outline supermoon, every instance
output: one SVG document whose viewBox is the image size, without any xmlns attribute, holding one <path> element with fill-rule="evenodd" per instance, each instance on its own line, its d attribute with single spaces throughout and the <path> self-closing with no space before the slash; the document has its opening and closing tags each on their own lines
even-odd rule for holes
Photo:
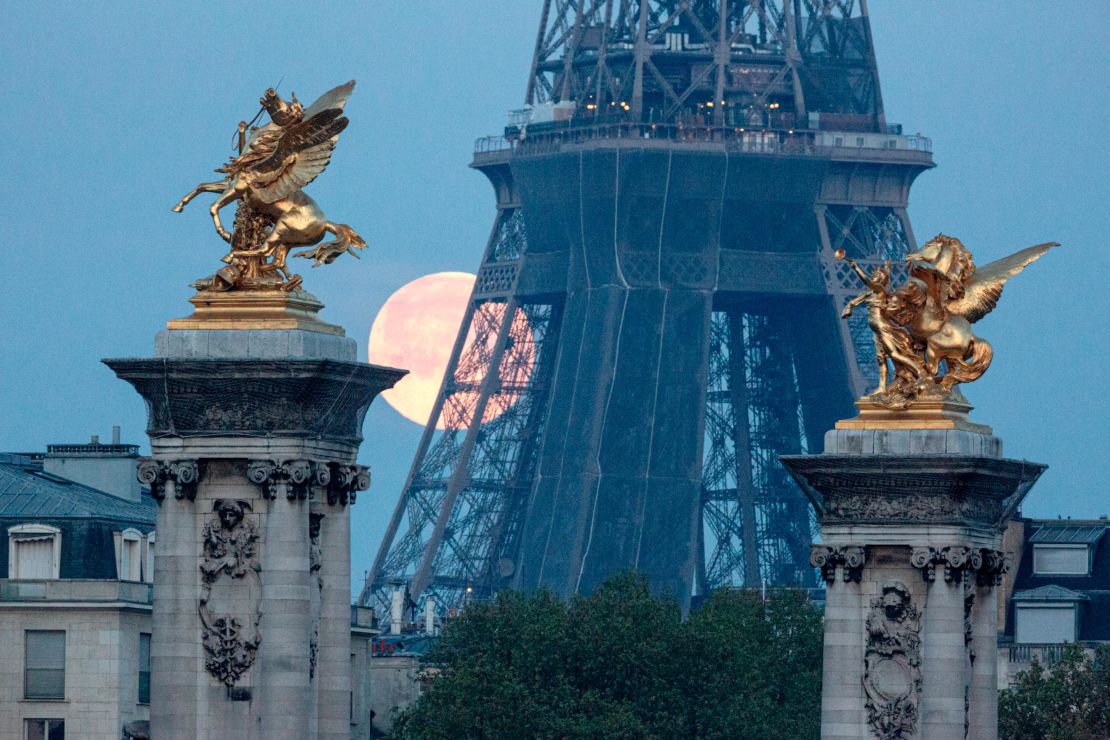
<svg viewBox="0 0 1110 740">
<path fill-rule="evenodd" d="M 475 275 L 463 272 L 441 272 L 427 275 L 407 283 L 391 295 L 376 316 L 369 335 L 368 354 L 370 363 L 408 369 L 410 373 L 382 395 L 388 404 L 407 419 L 421 425 L 426 424 L 434 406 L 474 285 Z M 527 384 L 535 358 L 531 327 L 525 314 L 518 309 L 512 323 L 510 334 L 514 341 L 508 343 L 501 362 L 502 384 L 508 386 L 491 398 L 483 415 L 483 422 L 491 421 L 509 409 L 520 397 L 511 390 Z M 472 328 L 464 346 L 456 376 L 457 381 L 481 383 L 485 368 L 480 358 L 489 358 L 497 333 L 493 331 L 482 347 L 474 347 L 474 324 L 498 326 L 504 310 L 503 305 L 486 303 L 472 322 Z M 444 416 L 449 417 L 452 427 L 467 426 L 459 410 L 473 407 L 477 394 L 460 392 L 437 421 L 437 429 L 445 429 Z M 469 359 L 470 371 L 463 368 Z"/>
</svg>

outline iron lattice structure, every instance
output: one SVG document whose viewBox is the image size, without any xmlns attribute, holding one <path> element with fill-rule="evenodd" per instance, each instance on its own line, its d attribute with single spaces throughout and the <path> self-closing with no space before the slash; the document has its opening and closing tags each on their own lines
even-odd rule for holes
<svg viewBox="0 0 1110 740">
<path fill-rule="evenodd" d="M 505 135 L 478 140 L 472 165 L 491 179 L 497 199 L 497 217 L 437 403 L 360 601 L 386 609 L 394 584 L 406 584 L 411 599 L 429 593 L 444 610 L 508 587 L 549 587 L 563 595 L 588 589 L 614 571 L 633 567 L 683 602 L 720 585 L 815 584 L 807 550 L 815 527 L 807 505 L 776 456 L 820 449 L 823 434 L 878 377 L 865 315 L 839 322 L 838 314 L 861 287 L 835 252 L 842 249 L 866 267 L 903 256 L 915 243 L 906 213 L 910 184 L 932 161 L 929 141 L 886 123 L 865 4 L 847 0 L 544 0 L 523 110 L 512 114 Z"/>
</svg>

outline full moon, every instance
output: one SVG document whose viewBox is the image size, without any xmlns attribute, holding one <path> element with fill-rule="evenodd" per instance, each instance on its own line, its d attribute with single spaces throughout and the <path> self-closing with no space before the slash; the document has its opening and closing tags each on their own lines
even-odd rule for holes
<svg viewBox="0 0 1110 740">
<path fill-rule="evenodd" d="M 370 363 L 409 369 L 411 373 L 381 395 L 389 405 L 407 419 L 422 425 L 427 422 L 439 390 L 476 277 L 467 272 L 442 272 L 423 276 L 404 285 L 390 296 L 375 318 L 369 335 L 368 354 Z"/>
<path fill-rule="evenodd" d="M 390 296 L 373 321 L 368 343 L 368 356 L 371 363 L 408 369 L 411 373 L 381 395 L 390 406 L 407 419 L 421 425 L 426 424 L 432 411 L 474 286 L 475 275 L 463 272 L 441 272 L 427 275 L 407 283 Z M 511 325 L 510 336 L 501 364 L 502 389 L 489 401 L 482 422 L 492 421 L 513 405 L 520 396 L 514 390 L 527 383 L 535 360 L 531 326 L 525 314 L 518 309 Z M 474 324 L 495 328 L 500 325 L 505 304 L 487 304 L 477 313 L 461 355 L 476 369 L 481 366 L 480 374 L 460 368 L 455 379 L 480 384 L 485 368 L 481 358 L 492 354 L 496 331 L 487 332 L 484 347 L 474 347 Z M 477 395 L 465 392 L 437 422 L 437 429 L 446 429 L 443 416 L 451 417 L 453 426 L 466 425 L 459 409 L 472 409 Z"/>
</svg>

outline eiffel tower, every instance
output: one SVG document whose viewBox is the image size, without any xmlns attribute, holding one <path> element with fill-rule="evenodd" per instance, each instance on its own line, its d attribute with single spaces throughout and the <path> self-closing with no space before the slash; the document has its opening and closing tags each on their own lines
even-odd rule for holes
<svg viewBox="0 0 1110 740">
<path fill-rule="evenodd" d="M 807 556 L 815 527 L 806 502 L 776 457 L 820 450 L 823 432 L 852 411 L 852 399 L 876 384 L 877 368 L 864 315 L 843 323 L 837 315 L 861 287 L 834 253 L 842 249 L 867 269 L 884 259 L 899 260 L 915 243 L 906 211 L 911 182 L 932 165 L 931 142 L 886 122 L 865 0 L 543 0 L 523 110 L 512 113 L 504 135 L 478 140 L 471 166 L 488 177 L 497 196 L 495 221 L 436 405 L 360 600 L 387 612 L 391 593 L 402 583 L 412 601 L 429 596 L 442 611 L 503 589 L 547 587 L 563 595 L 587 591 L 616 571 L 635 568 L 687 608 L 693 595 L 730 585 L 817 584 Z"/>
</svg>

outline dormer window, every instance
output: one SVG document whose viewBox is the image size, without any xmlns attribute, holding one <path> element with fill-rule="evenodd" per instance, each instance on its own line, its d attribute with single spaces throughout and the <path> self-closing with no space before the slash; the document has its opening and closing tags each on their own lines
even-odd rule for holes
<svg viewBox="0 0 1110 740">
<path fill-rule="evenodd" d="M 42 524 L 24 524 L 8 528 L 9 559 L 8 564 L 8 578 L 25 580 L 34 579 L 59 579 L 61 536 L 60 529 Z"/>
<path fill-rule="evenodd" d="M 141 532 L 133 528 L 129 528 L 115 534 L 117 574 L 118 579 L 124 581 L 142 581 L 144 553 L 146 548 L 145 537 Z"/>
<path fill-rule="evenodd" d="M 1035 575 L 1060 575 L 1085 576 L 1090 573 L 1090 547 L 1085 544 L 1046 543 L 1033 545 L 1033 566 Z"/>
<path fill-rule="evenodd" d="M 1108 528 L 1104 523 L 1061 521 L 1039 525 L 1028 539 L 1033 548 L 1033 571 L 1035 576 L 1090 576 L 1094 553 Z"/>
</svg>

